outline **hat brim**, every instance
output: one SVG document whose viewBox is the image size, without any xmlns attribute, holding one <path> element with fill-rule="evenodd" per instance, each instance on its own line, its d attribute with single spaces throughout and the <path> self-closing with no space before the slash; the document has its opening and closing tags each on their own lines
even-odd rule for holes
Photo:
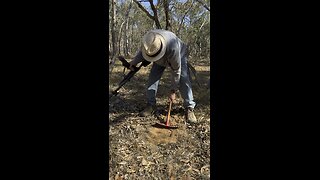
<svg viewBox="0 0 320 180">
<path fill-rule="evenodd" d="M 157 61 L 163 57 L 166 51 L 166 47 L 165 40 L 161 34 L 158 34 L 162 44 L 162 47 L 160 53 L 156 56 L 152 57 L 147 55 L 144 48 L 142 48 L 142 55 L 144 59 L 150 62 L 154 62 Z"/>
</svg>

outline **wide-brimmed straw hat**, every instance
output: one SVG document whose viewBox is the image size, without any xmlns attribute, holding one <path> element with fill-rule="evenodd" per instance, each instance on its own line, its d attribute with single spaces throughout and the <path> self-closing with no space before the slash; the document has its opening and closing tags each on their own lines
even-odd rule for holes
<svg viewBox="0 0 320 180">
<path fill-rule="evenodd" d="M 166 49 L 166 47 L 165 40 L 161 34 L 154 32 L 149 32 L 143 36 L 142 43 L 142 54 L 144 58 L 148 61 L 153 62 L 158 60 L 164 56 Z"/>
</svg>

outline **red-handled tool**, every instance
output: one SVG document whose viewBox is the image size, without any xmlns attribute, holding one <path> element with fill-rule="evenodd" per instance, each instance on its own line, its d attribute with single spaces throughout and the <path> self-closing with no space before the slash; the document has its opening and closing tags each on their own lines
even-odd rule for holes
<svg viewBox="0 0 320 180">
<path fill-rule="evenodd" d="M 173 100 L 169 99 L 169 106 L 168 113 L 166 117 L 166 121 L 165 124 L 161 123 L 157 123 L 153 126 L 160 128 L 175 129 L 179 128 L 176 126 L 172 126 L 169 124 L 170 120 L 170 114 L 172 105 L 172 101 Z"/>
</svg>

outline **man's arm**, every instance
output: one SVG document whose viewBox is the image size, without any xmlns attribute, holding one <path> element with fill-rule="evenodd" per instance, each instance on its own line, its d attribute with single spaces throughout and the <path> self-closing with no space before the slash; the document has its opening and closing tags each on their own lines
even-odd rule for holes
<svg viewBox="0 0 320 180">
<path fill-rule="evenodd" d="M 181 73 L 181 60 L 180 47 L 178 43 L 176 43 L 171 47 L 172 51 L 172 55 L 173 56 L 169 57 L 169 62 L 172 72 L 172 86 L 171 90 L 173 91 L 177 91 L 179 88 L 180 79 Z"/>
<path fill-rule="evenodd" d="M 136 55 L 132 61 L 129 63 L 132 65 L 136 65 L 144 60 L 145 60 L 142 55 L 142 51 L 140 50 Z"/>
</svg>

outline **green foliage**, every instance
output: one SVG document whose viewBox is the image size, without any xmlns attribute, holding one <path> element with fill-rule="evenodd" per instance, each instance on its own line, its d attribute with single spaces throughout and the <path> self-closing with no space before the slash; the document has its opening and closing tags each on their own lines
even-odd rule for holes
<svg viewBox="0 0 320 180">
<path fill-rule="evenodd" d="M 210 12 L 200 3 L 196 0 L 168 0 L 169 6 L 169 19 L 172 29 L 170 29 L 180 37 L 189 47 L 190 55 L 193 59 L 202 58 L 209 59 L 210 49 Z M 141 10 L 136 3 L 131 0 L 117 0 L 115 5 L 116 11 L 116 23 L 114 27 L 110 27 L 109 32 L 110 38 L 111 36 L 111 28 L 114 28 L 116 36 L 120 36 L 120 26 L 122 31 L 121 35 L 120 40 L 117 44 L 120 42 L 120 54 L 122 54 L 124 48 L 123 43 L 126 35 L 129 43 L 129 55 L 130 53 L 133 57 L 140 47 L 141 38 L 145 32 L 156 28 L 154 20 L 147 16 L 147 14 Z M 166 18 L 163 4 L 164 0 L 153 1 L 157 10 L 158 18 L 162 28 L 165 28 L 166 24 Z M 139 3 L 148 11 L 150 15 L 154 15 L 152 10 L 148 1 L 142 1 L 140 0 Z M 109 18 L 111 21 L 112 12 L 111 7 L 111 3 L 109 0 Z M 201 0 L 209 7 L 210 7 L 210 0 Z M 122 25 L 121 24 L 128 21 L 128 26 Z M 109 43 L 112 43 L 111 38 L 109 39 Z M 128 11 L 128 16 L 125 15 Z"/>
</svg>

